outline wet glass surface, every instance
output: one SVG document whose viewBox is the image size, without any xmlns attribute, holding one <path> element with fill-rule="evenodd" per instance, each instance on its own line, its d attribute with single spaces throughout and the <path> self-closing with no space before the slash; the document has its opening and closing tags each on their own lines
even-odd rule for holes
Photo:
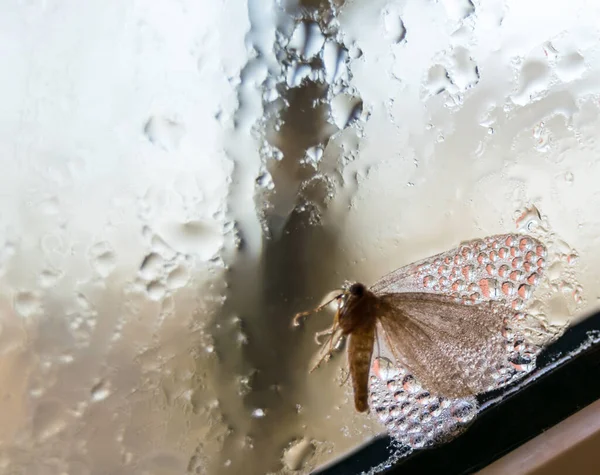
<svg viewBox="0 0 600 475">
<path fill-rule="evenodd" d="M 312 319 L 300 330 L 291 330 L 291 317 L 349 279 L 372 283 L 391 270 L 458 246 L 464 240 L 521 231 L 544 237 L 548 250 L 544 281 L 528 299 L 526 311 L 559 328 L 598 308 L 600 203 L 598 154 L 600 60 L 597 42 L 600 6 L 583 0 L 560 4 L 537 1 L 283 1 L 159 2 L 12 0 L 1 4 L 0 155 L 0 398 L 0 471 L 13 474 L 60 474 L 305 473 L 386 430 L 377 417 L 356 414 L 340 356 L 308 377 L 307 368 L 317 348 L 312 335 L 330 324 L 329 315 Z M 512 292 L 498 283 L 486 288 L 496 293 Z"/>
</svg>

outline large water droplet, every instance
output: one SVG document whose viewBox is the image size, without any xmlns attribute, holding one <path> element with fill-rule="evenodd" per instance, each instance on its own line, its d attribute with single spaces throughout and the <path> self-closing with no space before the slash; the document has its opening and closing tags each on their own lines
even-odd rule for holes
<svg viewBox="0 0 600 475">
<path fill-rule="evenodd" d="M 325 74 L 325 79 L 329 84 L 333 84 L 341 78 L 347 77 L 347 73 L 346 62 L 348 58 L 348 54 L 347 50 L 334 41 L 328 40 L 325 44 L 323 50 L 323 55 L 322 55 L 326 76 Z"/>
<path fill-rule="evenodd" d="M 159 278 L 163 272 L 164 260 L 160 254 L 153 252 L 146 255 L 143 260 L 140 266 L 139 273 L 141 277 L 147 280 L 153 280 Z"/>
<path fill-rule="evenodd" d="M 183 264 L 180 264 L 174 269 L 170 271 L 167 277 L 166 282 L 168 288 L 172 290 L 184 287 L 190 279 L 190 273 L 188 267 Z"/>
<path fill-rule="evenodd" d="M 386 9 L 383 13 L 383 18 L 386 35 L 393 43 L 398 43 L 404 40 L 406 35 L 406 29 L 402 20 L 398 12 L 393 9 Z"/>
<path fill-rule="evenodd" d="M 361 99 L 347 94 L 340 94 L 331 100 L 331 114 L 334 124 L 341 130 L 347 127 L 359 118 L 361 113 L 362 113 L 363 103 Z"/>
<path fill-rule="evenodd" d="M 294 52 L 305 59 L 309 59 L 318 54 L 321 50 L 325 41 L 325 39 L 318 24 L 311 22 L 300 22 L 296 27 L 287 46 L 288 51 Z"/>
<path fill-rule="evenodd" d="M 583 56 L 578 52 L 572 52 L 561 57 L 557 62 L 556 71 L 557 76 L 564 82 L 569 82 L 579 78 L 585 73 L 586 68 Z"/>
<path fill-rule="evenodd" d="M 315 450 L 314 444 L 308 439 L 302 439 L 297 441 L 292 442 L 290 446 L 284 451 L 282 460 L 287 469 L 296 471 L 302 469 L 306 462 L 314 452 Z"/>
</svg>

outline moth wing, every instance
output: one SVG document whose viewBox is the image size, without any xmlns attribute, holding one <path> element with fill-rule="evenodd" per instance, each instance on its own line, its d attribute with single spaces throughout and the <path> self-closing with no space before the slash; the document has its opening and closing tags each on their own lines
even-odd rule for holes
<svg viewBox="0 0 600 475">
<path fill-rule="evenodd" d="M 530 236 L 518 234 L 502 234 L 463 242 L 458 247 L 400 268 L 384 276 L 369 289 L 377 295 L 411 292 L 450 295 L 477 303 L 492 301 L 500 301 L 516 307 L 529 297 L 537 285 L 543 273 L 545 265 L 546 248 L 541 242 Z"/>
<path fill-rule="evenodd" d="M 431 393 L 451 398 L 459 398 L 477 394 L 494 388 L 496 369 L 507 365 L 507 354 L 501 332 L 503 319 L 512 314 L 511 310 L 498 304 L 488 303 L 477 305 L 463 305 L 446 296 L 423 293 L 403 293 L 381 295 L 385 310 L 379 317 L 379 322 L 385 336 L 385 341 L 394 357 Z"/>
</svg>

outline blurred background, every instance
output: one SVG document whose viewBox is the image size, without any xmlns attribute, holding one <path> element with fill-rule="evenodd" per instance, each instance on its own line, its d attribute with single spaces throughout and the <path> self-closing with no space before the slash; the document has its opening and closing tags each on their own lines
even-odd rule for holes
<svg viewBox="0 0 600 475">
<path fill-rule="evenodd" d="M 375 420 L 355 413 L 337 363 L 307 377 L 308 363 L 316 348 L 311 334 L 330 324 L 327 314 L 294 331 L 289 327 L 292 314 L 317 304 L 322 296 L 348 279 L 370 283 L 395 268 L 455 246 L 462 240 L 515 230 L 515 219 L 535 205 L 562 255 L 549 272 L 574 274 L 555 290 L 566 295 L 555 314 L 574 320 L 599 306 L 600 169 L 598 135 L 600 131 L 600 5 L 593 1 L 491 0 L 360 1 L 326 0 L 167 0 L 125 2 L 114 0 L 5 0 L 0 6 L 0 433 L 0 473 L 26 475 L 304 473 L 385 430 Z"/>
</svg>

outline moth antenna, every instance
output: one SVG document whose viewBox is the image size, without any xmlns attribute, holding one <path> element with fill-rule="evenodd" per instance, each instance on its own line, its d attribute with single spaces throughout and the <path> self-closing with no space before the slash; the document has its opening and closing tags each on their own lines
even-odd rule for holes
<svg viewBox="0 0 600 475">
<path fill-rule="evenodd" d="M 334 297 L 328 300 L 317 307 L 313 309 L 306 311 L 297 313 L 293 318 L 292 324 L 295 328 L 300 325 L 300 318 L 319 312 L 330 304 L 334 301 L 340 299 L 344 294 L 336 294 Z"/>
</svg>

